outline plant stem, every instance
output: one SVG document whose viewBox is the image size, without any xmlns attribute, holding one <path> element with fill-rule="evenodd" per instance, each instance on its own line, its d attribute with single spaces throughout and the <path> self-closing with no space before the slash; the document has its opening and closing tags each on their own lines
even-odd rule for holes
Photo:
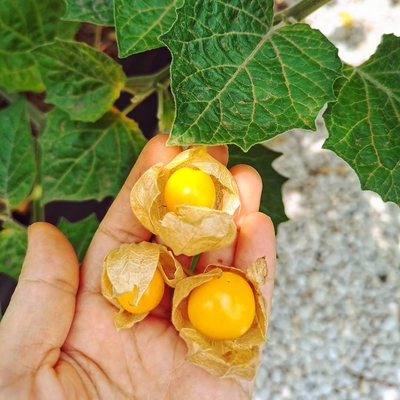
<svg viewBox="0 0 400 400">
<path fill-rule="evenodd" d="M 169 73 L 170 66 L 168 66 L 159 71 L 154 74 L 148 75 L 131 77 L 127 78 L 127 81 L 124 90 L 129 93 L 133 94 L 130 105 L 128 105 L 125 109 L 121 111 L 121 114 L 126 115 L 133 110 L 136 106 L 142 102 L 156 91 L 160 85 L 168 86 L 170 82 L 170 71 Z"/>
<path fill-rule="evenodd" d="M 42 186 L 38 184 L 35 184 L 33 191 L 32 212 L 32 222 L 44 221 L 44 208 L 40 203 L 40 201 L 42 193 Z"/>
<path fill-rule="evenodd" d="M 41 154 L 41 149 L 39 145 L 37 138 L 35 141 L 35 152 L 36 166 L 37 170 L 36 175 L 34 187 L 30 196 L 32 200 L 32 218 L 33 222 L 44 221 L 44 207 L 41 203 L 42 194 L 41 167 L 41 163 L 42 159 Z"/>
<path fill-rule="evenodd" d="M 301 0 L 296 4 L 291 7 L 276 14 L 274 17 L 273 25 L 277 25 L 282 21 L 289 21 L 291 20 L 300 21 L 302 20 L 313 12 L 332 0 Z"/>
<path fill-rule="evenodd" d="M 99 25 L 96 25 L 95 30 L 95 34 L 94 43 L 93 47 L 98 50 L 100 50 L 101 45 L 102 33 L 103 27 Z"/>
<path fill-rule="evenodd" d="M 191 263 L 190 267 L 190 271 L 193 272 L 194 272 L 195 269 L 200 256 L 200 254 L 198 254 L 194 256 Z"/>
<path fill-rule="evenodd" d="M 182 266 L 183 271 L 185 272 L 187 276 L 193 276 L 194 274 L 194 272 L 193 272 L 189 269 L 185 267 Z"/>
<path fill-rule="evenodd" d="M 168 86 L 170 77 L 170 64 L 165 67 L 157 72 L 153 74 L 137 76 L 132 77 L 128 77 L 126 82 L 125 87 L 130 92 L 134 94 L 138 94 L 151 88 L 155 89 L 159 83 L 167 84 Z"/>
<path fill-rule="evenodd" d="M 126 108 L 121 111 L 121 114 L 125 116 L 127 116 L 127 114 L 128 114 L 136 107 L 138 103 L 134 102 L 131 99 L 131 102 Z"/>
</svg>

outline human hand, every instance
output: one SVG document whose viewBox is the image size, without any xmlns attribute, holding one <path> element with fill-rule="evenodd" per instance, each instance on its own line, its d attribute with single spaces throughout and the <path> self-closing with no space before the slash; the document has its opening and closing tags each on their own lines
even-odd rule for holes
<svg viewBox="0 0 400 400">
<path fill-rule="evenodd" d="M 143 320 L 129 329 L 116 330 L 113 317 L 117 309 L 102 296 L 100 287 L 103 259 L 107 253 L 123 244 L 151 240 L 151 233 L 141 226 L 131 210 L 129 199 L 131 189 L 139 177 L 150 167 L 158 162 L 168 163 L 182 150 L 178 147 L 165 147 L 166 135 L 159 135 L 148 142 L 117 197 L 99 226 L 80 268 L 74 250 L 63 234 L 55 227 L 46 223 L 35 223 L 28 230 L 28 249 L 17 288 L 0 325 L 0 399 L 61 399 L 113 399 L 233 400 L 251 398 L 253 382 L 216 378 L 201 368 L 185 361 L 186 346 L 170 321 L 171 303 L 170 292 L 166 292 L 160 305 Z M 238 234 L 234 244 L 214 252 L 202 254 L 196 268 L 199 272 L 210 263 L 224 264 L 244 269 L 259 257 L 266 256 L 268 267 L 268 282 L 261 288 L 267 300 L 268 316 L 271 305 L 275 267 L 275 237 L 271 219 L 258 211 L 261 192 L 261 181 L 258 173 L 249 166 L 234 166 L 231 171 L 238 184 L 242 206 L 236 218 Z M 227 149 L 221 146 L 207 148 L 211 155 L 226 165 L 228 157 Z M 189 257 L 179 257 L 180 263 L 190 266 Z"/>
</svg>

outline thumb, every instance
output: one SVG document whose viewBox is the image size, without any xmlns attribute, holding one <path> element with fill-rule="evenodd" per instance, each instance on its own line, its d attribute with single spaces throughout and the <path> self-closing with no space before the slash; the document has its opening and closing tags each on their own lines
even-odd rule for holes
<svg viewBox="0 0 400 400">
<path fill-rule="evenodd" d="M 40 222 L 30 226 L 28 230 L 28 249 L 18 284 L 5 314 L 0 325 L 0 375 L 4 373 L 19 376 L 36 371 L 41 365 L 45 364 L 53 366 L 59 358 L 60 349 L 66 338 L 73 319 L 78 281 L 79 266 L 77 258 L 71 245 L 64 235 L 55 227 L 47 223 Z"/>
</svg>

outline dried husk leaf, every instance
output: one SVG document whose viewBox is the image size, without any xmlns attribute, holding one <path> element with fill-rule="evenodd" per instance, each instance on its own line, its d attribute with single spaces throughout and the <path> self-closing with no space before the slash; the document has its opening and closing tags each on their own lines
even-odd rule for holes
<svg viewBox="0 0 400 400">
<path fill-rule="evenodd" d="M 143 226 L 161 238 L 162 242 L 172 249 L 176 255 L 183 254 L 190 256 L 199 254 L 205 251 L 211 251 L 228 246 L 236 237 L 236 226 L 233 220 L 233 215 L 240 205 L 238 190 L 235 181 L 227 168 L 208 154 L 205 147 L 199 147 L 181 152 L 172 162 L 164 166 L 160 163 L 155 165 L 143 174 L 132 189 L 130 199 L 132 210 Z M 173 172 L 184 167 L 199 169 L 210 175 L 216 187 L 216 201 L 213 209 L 185 205 L 177 206 L 177 213 L 167 211 L 163 193 L 168 179 Z"/>
<path fill-rule="evenodd" d="M 165 246 L 159 244 L 146 242 L 142 242 L 138 244 L 123 244 L 118 248 L 111 251 L 104 259 L 101 285 L 102 293 L 110 302 L 116 306 L 119 310 L 114 317 L 115 324 L 118 329 L 131 327 L 135 323 L 144 319 L 149 313 L 133 314 L 123 309 L 117 299 L 120 296 L 128 292 L 132 291 L 134 286 L 138 287 L 134 300 L 134 304 L 137 305 L 152 279 L 157 268 L 159 268 L 168 286 L 175 287 L 178 281 L 183 279 L 186 275 L 183 270 L 180 264 L 166 248 Z"/>
<path fill-rule="evenodd" d="M 266 301 L 260 290 L 260 285 L 265 283 L 267 275 L 267 266 L 265 258 L 259 258 L 245 271 L 220 265 L 211 265 L 207 267 L 204 273 L 186 278 L 178 282 L 174 292 L 172 312 L 172 322 L 187 345 L 188 349 L 187 360 L 192 363 L 198 365 L 217 377 L 251 380 L 255 377 L 260 358 L 260 346 L 265 342 L 267 328 Z M 237 273 L 249 282 L 254 292 L 256 303 L 256 309 L 255 318 L 251 327 L 244 335 L 234 340 L 226 340 L 222 341 L 209 339 L 197 331 L 190 322 L 187 311 L 189 294 L 194 288 L 210 280 L 215 276 L 220 276 L 223 271 L 231 271 Z"/>
</svg>

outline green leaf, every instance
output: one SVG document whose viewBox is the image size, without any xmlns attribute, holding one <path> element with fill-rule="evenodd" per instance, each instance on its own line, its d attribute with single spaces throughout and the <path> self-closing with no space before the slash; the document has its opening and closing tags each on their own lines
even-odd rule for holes
<svg viewBox="0 0 400 400">
<path fill-rule="evenodd" d="M 77 32 L 80 26 L 80 22 L 68 21 L 60 20 L 58 23 L 58 31 L 56 34 L 56 38 L 63 40 L 74 40 L 75 35 Z"/>
<path fill-rule="evenodd" d="M 14 222 L 4 222 L 3 228 L 0 232 L 0 272 L 4 272 L 16 279 L 18 279 L 25 256 L 27 245 L 27 236 L 26 229 Z"/>
<path fill-rule="evenodd" d="M 400 205 L 400 67 L 400 38 L 393 35 L 384 35 L 382 41 L 374 55 L 367 61 L 359 67 L 346 66 L 347 79 L 340 80 L 337 85 L 338 99 L 335 104 L 330 104 L 324 116 L 329 133 L 329 137 L 324 144 L 324 148 L 332 150 L 347 162 L 356 172 L 360 180 L 362 188 L 375 191 L 381 196 L 384 201 L 392 201 Z"/>
<path fill-rule="evenodd" d="M 36 63 L 30 52 L 32 49 L 51 42 L 60 34 L 65 36 L 65 32 L 70 32 L 71 27 L 58 19 L 65 13 L 65 4 L 59 0 L 1 0 L 0 5 L 0 85 L 4 87 L 9 91 L 28 91 L 41 92 L 44 88 Z"/>
<path fill-rule="evenodd" d="M 53 41 L 58 31 L 59 20 L 65 10 L 65 5 L 62 1 L 56 0 L 2 0 L 0 3 L 0 48 L 5 52 L 13 53 L 31 50 L 35 48 Z"/>
<path fill-rule="evenodd" d="M 124 87 L 126 80 L 122 67 L 104 53 L 96 50 L 83 43 L 56 40 L 55 43 L 40 47 L 34 51 L 47 92 L 46 101 L 54 104 L 68 113 L 72 119 L 90 122 L 96 121 L 109 110 L 120 94 L 120 90 Z"/>
<path fill-rule="evenodd" d="M 158 40 L 159 36 L 168 30 L 174 21 L 176 16 L 175 9 L 183 4 L 183 0 L 170 0 L 162 2 L 155 0 L 128 2 L 124 0 L 115 0 L 115 20 L 117 40 L 120 57 L 126 57 L 133 54 L 145 51 L 163 46 L 163 43 Z"/>
<path fill-rule="evenodd" d="M 285 213 L 282 197 L 282 186 L 288 179 L 279 174 L 272 166 L 272 162 L 282 154 L 274 151 L 273 151 L 260 144 L 253 146 L 247 153 L 235 146 L 229 146 L 229 159 L 228 168 L 238 164 L 246 164 L 251 166 L 258 171 L 262 179 L 263 186 L 261 198 L 260 211 L 270 216 L 274 224 L 275 230 L 277 232 L 279 224 L 288 220 L 288 218 Z"/>
<path fill-rule="evenodd" d="M 40 92 L 44 90 L 45 88 L 41 78 L 37 64 L 32 54 L 28 52 L 14 53 L 5 53 L 0 50 L 0 85 L 10 92 L 20 92 L 25 91 Z"/>
<path fill-rule="evenodd" d="M 55 109 L 48 114 L 48 125 L 46 130 L 39 140 L 42 147 L 42 160 L 43 204 L 56 200 L 68 200 L 77 201 L 93 199 L 100 200 L 109 195 L 115 196 L 121 187 L 142 148 L 146 142 L 136 123 L 119 113 L 110 112 L 94 123 L 86 123 L 71 120 L 66 113 L 59 109 Z"/>
<path fill-rule="evenodd" d="M 0 199 L 6 203 L 12 209 L 19 205 L 29 194 L 32 188 L 36 174 L 36 169 L 34 147 L 34 142 L 31 133 L 26 104 L 25 100 L 21 98 L 16 101 L 7 108 L 0 112 L 0 135 L 2 144 L 0 147 Z"/>
<path fill-rule="evenodd" d="M 273 13 L 273 1 L 257 2 L 195 0 L 184 4 L 177 12 L 177 19 L 170 30 L 160 38 L 171 50 L 173 58 L 171 69 L 172 90 L 175 96 L 177 113 L 169 144 L 235 144 L 246 150 L 255 144 L 294 128 L 315 129 L 315 120 L 318 113 L 327 101 L 334 100 L 333 85 L 341 73 L 341 62 L 337 55 L 337 49 L 318 31 L 305 24 L 295 24 L 278 28 L 272 27 Z"/>
<path fill-rule="evenodd" d="M 78 257 L 79 262 L 81 263 L 86 253 L 88 247 L 96 230 L 98 229 L 99 222 L 95 214 L 91 214 L 91 215 L 84 219 L 80 221 L 73 223 L 70 222 L 64 218 L 61 218 L 58 224 L 58 228 L 63 232 L 73 246 Z"/>
<path fill-rule="evenodd" d="M 77 21 L 91 23 L 104 26 L 114 26 L 114 7 L 113 0 L 65 0 L 67 5 L 67 11 L 63 18 L 65 20 Z"/>
</svg>

